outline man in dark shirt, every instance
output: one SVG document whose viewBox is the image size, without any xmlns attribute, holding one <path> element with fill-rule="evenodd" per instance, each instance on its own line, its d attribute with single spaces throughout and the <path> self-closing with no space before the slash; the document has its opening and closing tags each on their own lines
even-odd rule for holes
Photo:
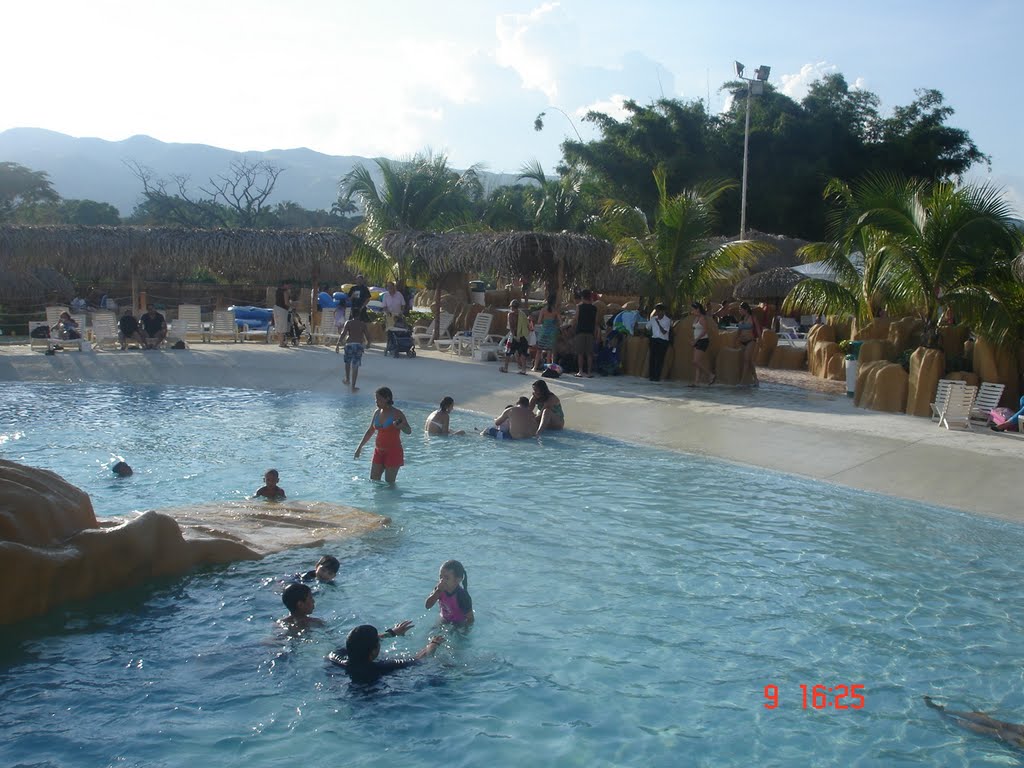
<svg viewBox="0 0 1024 768">
<path fill-rule="evenodd" d="M 412 658 L 392 659 L 378 659 L 381 637 L 393 637 L 405 634 L 413 625 L 411 621 L 404 621 L 387 630 L 382 636 L 373 625 L 359 625 L 348 634 L 345 647 L 337 649 L 327 656 L 330 661 L 344 668 L 354 682 L 366 684 L 376 682 L 381 676 L 413 665 L 434 652 L 444 641 L 442 636 L 431 637 L 426 646 Z"/>
<path fill-rule="evenodd" d="M 591 290 L 584 290 L 581 295 L 581 303 L 577 304 L 575 339 L 578 369 L 575 375 L 579 377 L 584 376 L 593 377 L 593 368 L 597 313 L 597 308 L 592 302 L 593 296 Z"/>
<path fill-rule="evenodd" d="M 141 316 L 140 322 L 142 327 L 141 335 L 144 343 L 144 349 L 157 349 L 166 338 L 167 334 L 167 326 L 166 321 L 163 315 L 151 305 L 147 307 L 147 312 Z"/>
<path fill-rule="evenodd" d="M 370 291 L 364 276 L 360 274 L 356 279 L 356 283 L 353 287 L 349 295 L 349 300 L 352 311 L 352 317 L 358 316 L 358 312 L 370 299 Z"/>
<path fill-rule="evenodd" d="M 139 330 L 139 323 L 133 314 L 131 308 L 127 308 L 118 322 L 118 334 L 121 350 L 126 350 L 128 342 L 134 341 L 141 346 L 146 345 Z"/>
</svg>

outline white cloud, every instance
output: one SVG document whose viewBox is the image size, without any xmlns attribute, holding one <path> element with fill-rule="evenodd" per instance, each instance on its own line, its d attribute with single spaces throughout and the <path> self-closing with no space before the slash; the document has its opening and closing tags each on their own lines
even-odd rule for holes
<svg viewBox="0 0 1024 768">
<path fill-rule="evenodd" d="M 605 114 L 619 121 L 623 121 L 627 118 L 629 113 L 625 109 L 623 104 L 627 97 L 620 94 L 613 94 L 608 98 L 603 100 L 599 100 L 587 105 L 582 106 L 575 110 L 574 116 L 578 118 L 584 118 L 588 112 L 594 111 Z"/>
<path fill-rule="evenodd" d="M 521 79 L 523 89 L 542 91 L 549 101 L 557 101 L 558 87 L 554 63 L 544 52 L 546 47 L 532 44 L 536 28 L 559 7 L 558 2 L 547 2 L 526 14 L 507 14 L 499 16 L 496 21 L 496 35 L 499 43 L 495 53 L 496 62 L 501 66 L 510 68 L 517 72 Z"/>
<path fill-rule="evenodd" d="M 822 61 L 803 65 L 797 74 L 783 74 L 781 78 L 782 85 L 781 92 L 798 102 L 808 93 L 809 87 L 812 83 L 826 75 L 835 73 L 839 71 L 836 65 Z"/>
</svg>

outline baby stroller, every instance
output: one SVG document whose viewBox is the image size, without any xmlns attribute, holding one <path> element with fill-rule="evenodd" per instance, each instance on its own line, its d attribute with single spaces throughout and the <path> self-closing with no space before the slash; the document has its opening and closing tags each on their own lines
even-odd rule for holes
<svg viewBox="0 0 1024 768">
<path fill-rule="evenodd" d="M 392 327 L 387 330 L 387 344 L 384 352 L 385 356 L 390 354 L 396 358 L 403 352 L 409 357 L 415 357 L 416 353 L 411 330 L 405 322 L 403 318 L 397 317 Z"/>
<path fill-rule="evenodd" d="M 293 347 L 298 345 L 304 334 L 307 334 L 307 344 L 312 344 L 312 335 L 307 331 L 307 327 L 302 321 L 299 311 L 294 309 L 290 309 L 288 315 L 288 329 L 285 334 L 285 341 L 290 340 Z"/>
</svg>

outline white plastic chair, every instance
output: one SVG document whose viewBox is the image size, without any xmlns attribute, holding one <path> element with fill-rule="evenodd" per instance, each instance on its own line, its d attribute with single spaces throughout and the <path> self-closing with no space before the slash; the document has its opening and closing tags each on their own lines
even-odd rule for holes
<svg viewBox="0 0 1024 768">
<path fill-rule="evenodd" d="M 938 383 L 935 395 L 935 400 L 931 404 L 932 420 L 938 422 L 943 409 L 946 407 L 951 389 L 965 386 L 965 382 L 961 380 L 956 380 L 940 379 Z"/>
<path fill-rule="evenodd" d="M 116 349 L 119 345 L 118 328 L 114 313 L 103 311 L 93 313 L 92 332 L 94 344 L 99 350 L 108 345 Z"/>
<path fill-rule="evenodd" d="M 321 310 L 320 322 L 313 336 L 314 343 L 329 345 L 332 341 L 337 341 L 340 337 L 339 332 L 335 324 L 335 320 L 336 308 L 325 308 Z"/>
<path fill-rule="evenodd" d="M 940 413 L 939 424 L 948 430 L 953 426 L 961 426 L 971 431 L 970 416 L 978 388 L 973 386 L 951 387 L 946 405 Z"/>
<path fill-rule="evenodd" d="M 211 340 L 225 339 L 229 339 L 237 343 L 239 339 L 237 326 L 233 312 L 229 310 L 215 310 L 213 317 L 213 325 L 210 334 Z"/>
<path fill-rule="evenodd" d="M 465 349 L 470 355 L 478 351 L 485 353 L 492 352 L 496 353 L 499 344 L 503 336 L 489 334 L 493 318 L 492 314 L 480 313 L 475 317 L 472 330 L 468 336 L 459 337 L 457 354 L 461 355 Z"/>
<path fill-rule="evenodd" d="M 209 336 L 203 326 L 201 318 L 201 307 L 197 305 L 181 304 L 178 308 L 178 320 L 174 322 L 174 329 L 176 334 L 185 340 L 198 337 L 201 341 L 209 341 Z"/>
<path fill-rule="evenodd" d="M 412 333 L 412 338 L 423 347 L 428 346 L 433 339 L 434 333 L 435 322 L 431 321 L 428 325 L 414 327 Z M 440 318 L 437 331 L 438 333 L 436 341 L 444 342 L 451 339 L 449 332 L 450 326 L 454 318 L 450 313 L 442 312 Z"/>
<path fill-rule="evenodd" d="M 987 425 L 991 420 L 990 416 L 991 410 L 997 407 L 1004 391 L 1006 385 L 990 382 L 982 383 L 971 411 L 970 419 L 983 422 Z"/>
</svg>

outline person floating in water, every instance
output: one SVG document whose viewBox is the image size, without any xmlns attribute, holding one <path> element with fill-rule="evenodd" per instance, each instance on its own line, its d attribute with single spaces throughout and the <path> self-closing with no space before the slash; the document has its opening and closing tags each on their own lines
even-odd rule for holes
<svg viewBox="0 0 1024 768">
<path fill-rule="evenodd" d="M 255 497 L 264 497 L 268 499 L 275 500 L 286 499 L 285 490 L 278 485 L 279 479 L 279 474 L 278 470 L 273 468 L 266 471 L 264 478 L 265 485 L 255 492 Z"/>
<path fill-rule="evenodd" d="M 128 477 L 133 475 L 133 470 L 124 460 L 116 462 L 112 467 L 112 472 L 119 477 Z"/>
<path fill-rule="evenodd" d="M 949 710 L 933 701 L 927 694 L 923 698 L 926 705 L 938 711 L 957 725 L 968 730 L 1003 741 L 1017 748 L 1024 749 L 1024 724 L 1013 723 L 997 720 L 981 712 L 970 712 Z"/>
<path fill-rule="evenodd" d="M 327 658 L 333 663 L 344 668 L 352 681 L 360 683 L 373 683 L 385 674 L 415 665 L 422 659 L 434 653 L 445 640 L 440 636 L 431 637 L 424 648 L 419 651 L 415 656 L 395 659 L 379 659 L 382 638 L 404 635 L 413 625 L 411 621 L 403 621 L 381 634 L 373 625 L 361 625 L 353 629 L 347 636 L 345 646 L 330 653 Z"/>
<path fill-rule="evenodd" d="M 315 601 L 312 591 L 309 586 L 299 583 L 288 584 L 282 594 L 282 602 L 289 611 L 289 615 L 281 619 L 278 623 L 289 630 L 300 631 L 311 627 L 324 625 L 324 621 L 311 615 L 315 609 Z"/>
<path fill-rule="evenodd" d="M 468 577 L 462 564 L 456 560 L 448 560 L 441 565 L 438 583 L 425 602 L 425 608 L 429 610 L 436 603 L 440 603 L 441 616 L 443 621 L 458 624 L 470 624 L 474 622 L 474 616 L 471 597 L 468 592 Z"/>
<path fill-rule="evenodd" d="M 297 575 L 297 579 L 301 581 L 306 581 L 333 582 L 340 568 L 339 560 L 335 557 L 330 555 L 323 555 L 317 562 L 314 568 L 302 574 Z"/>
</svg>

